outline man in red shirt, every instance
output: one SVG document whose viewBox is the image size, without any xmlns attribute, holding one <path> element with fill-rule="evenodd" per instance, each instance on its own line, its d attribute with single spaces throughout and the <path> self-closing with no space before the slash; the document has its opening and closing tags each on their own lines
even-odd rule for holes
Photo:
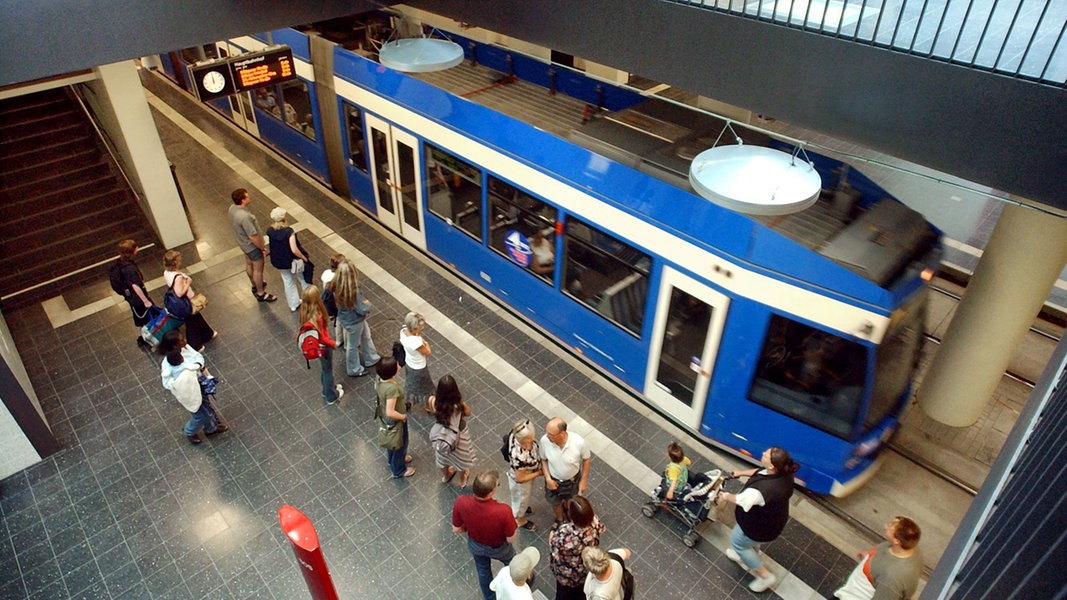
<svg viewBox="0 0 1067 600">
<path fill-rule="evenodd" d="M 492 579 L 491 560 L 496 559 L 508 565 L 516 553 L 512 545 L 517 529 L 517 524 L 509 506 L 494 499 L 494 494 L 499 482 L 499 474 L 495 469 L 477 474 L 472 485 L 474 496 L 459 496 L 454 503 L 452 514 L 453 531 L 458 534 L 466 533 L 468 537 L 468 547 L 474 558 L 479 583 L 485 600 L 495 600 L 495 593 L 491 591 L 489 586 Z"/>
</svg>

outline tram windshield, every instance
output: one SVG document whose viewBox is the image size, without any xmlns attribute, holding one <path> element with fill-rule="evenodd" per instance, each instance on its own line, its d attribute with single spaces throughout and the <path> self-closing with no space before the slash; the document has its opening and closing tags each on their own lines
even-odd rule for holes
<svg viewBox="0 0 1067 600">
<path fill-rule="evenodd" d="M 898 407 L 901 396 L 907 391 L 919 362 L 923 329 L 927 304 L 927 292 L 925 287 L 916 298 L 907 305 L 894 312 L 889 329 L 877 351 L 876 368 L 872 398 L 864 423 L 866 429 L 877 426 Z"/>
<path fill-rule="evenodd" d="M 862 401 L 868 351 L 863 345 L 779 315 L 772 315 L 749 396 L 752 401 L 826 432 L 844 439 L 849 439 Z"/>
</svg>

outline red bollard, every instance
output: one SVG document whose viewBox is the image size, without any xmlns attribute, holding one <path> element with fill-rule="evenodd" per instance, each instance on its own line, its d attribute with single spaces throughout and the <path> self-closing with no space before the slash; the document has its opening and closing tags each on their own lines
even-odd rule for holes
<svg viewBox="0 0 1067 600">
<path fill-rule="evenodd" d="M 307 517 L 298 510 L 288 505 L 284 505 L 279 510 L 279 520 L 283 531 L 292 544 L 294 553 L 313 600 L 339 600 L 320 546 L 315 528 Z"/>
</svg>

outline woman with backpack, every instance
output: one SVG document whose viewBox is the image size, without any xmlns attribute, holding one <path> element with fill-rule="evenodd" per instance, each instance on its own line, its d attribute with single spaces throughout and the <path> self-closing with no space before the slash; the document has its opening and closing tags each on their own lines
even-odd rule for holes
<svg viewBox="0 0 1067 600">
<path fill-rule="evenodd" d="M 271 265 L 278 269 L 282 280 L 287 303 L 292 313 L 300 309 L 301 299 L 301 290 L 306 288 L 310 282 L 306 281 L 302 271 L 296 274 L 292 273 L 292 267 L 295 260 L 300 260 L 306 263 L 310 261 L 307 254 L 300 245 L 295 232 L 289 225 L 287 221 L 287 211 L 277 206 L 270 213 L 272 223 L 268 228 L 266 233 L 269 244 L 269 253 Z"/>
<path fill-rule="evenodd" d="M 336 342 L 329 336 L 328 317 L 319 288 L 314 285 L 308 285 L 301 294 L 301 303 L 299 307 L 299 317 L 302 324 L 300 337 L 305 337 L 305 331 L 318 338 L 321 373 L 322 395 L 326 405 L 332 405 L 344 395 L 343 385 L 334 383 L 332 363 L 333 351 L 336 347 Z M 305 357 L 311 359 L 308 355 L 305 350 Z"/>
<path fill-rule="evenodd" d="M 358 274 L 354 264 L 346 259 L 338 263 L 331 286 L 337 309 L 337 318 L 346 335 L 347 343 L 345 350 L 347 375 L 354 377 L 359 377 L 370 373 L 368 368 L 377 363 L 381 358 L 374 345 L 366 318 L 371 309 L 370 302 L 365 299 L 358 284 Z"/>
<path fill-rule="evenodd" d="M 431 396 L 430 403 L 434 407 L 436 422 L 431 432 L 431 442 L 435 450 L 435 461 L 437 466 L 442 469 L 442 483 L 449 483 L 457 472 L 461 472 L 460 487 L 465 487 L 468 482 L 471 468 L 474 464 L 476 457 L 470 433 L 467 427 L 467 420 L 471 415 L 470 407 L 463 401 L 462 395 L 454 378 L 450 374 L 442 377 L 438 382 L 435 395 Z M 451 448 L 447 443 L 434 439 L 434 430 L 454 432 L 454 444 Z"/>
<path fill-rule="evenodd" d="M 165 253 L 163 260 L 165 269 L 163 275 L 168 288 L 168 292 L 178 299 L 187 299 L 195 312 L 187 315 L 173 315 L 185 321 L 185 335 L 190 346 L 198 352 L 202 352 L 205 343 L 215 338 L 218 334 L 207 322 L 203 315 L 201 310 L 195 310 L 198 301 L 194 299 L 198 294 L 193 290 L 191 277 L 185 273 L 181 271 L 182 261 L 182 256 L 179 250 L 170 250 Z M 168 304 L 168 312 L 172 312 Z"/>
<path fill-rule="evenodd" d="M 434 384 L 427 365 L 427 360 L 431 353 L 430 347 L 422 336 L 425 326 L 425 319 L 421 314 L 414 312 L 408 312 L 404 320 L 404 326 L 400 332 L 399 340 L 405 351 L 405 389 L 407 396 L 407 402 L 414 404 L 424 404 L 425 411 L 431 414 L 435 412 L 429 401 L 430 396 L 434 393 Z"/>
</svg>

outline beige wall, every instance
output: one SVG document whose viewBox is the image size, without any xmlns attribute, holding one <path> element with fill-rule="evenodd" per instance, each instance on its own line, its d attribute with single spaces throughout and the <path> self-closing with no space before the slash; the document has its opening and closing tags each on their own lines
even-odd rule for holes
<svg viewBox="0 0 1067 600">
<path fill-rule="evenodd" d="M 0 480 L 39 462 L 41 458 L 4 404 L 0 401 Z M 44 421 L 44 415 L 20 357 L 14 346 L 13 339 L 1 312 L 0 315 L 0 357 L 8 366 Z"/>
</svg>

